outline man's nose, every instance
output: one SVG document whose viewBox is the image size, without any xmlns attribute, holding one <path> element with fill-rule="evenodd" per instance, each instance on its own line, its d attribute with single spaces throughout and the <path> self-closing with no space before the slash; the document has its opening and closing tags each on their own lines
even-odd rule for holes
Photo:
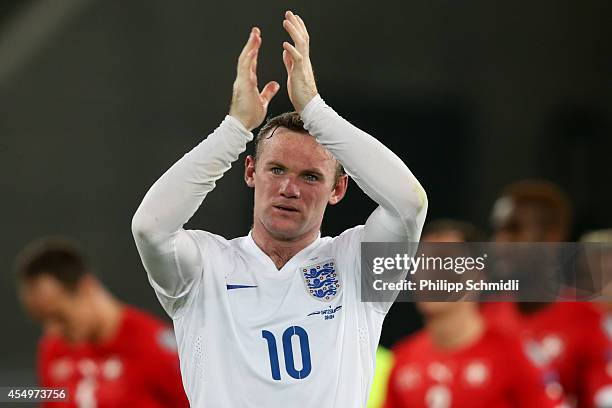
<svg viewBox="0 0 612 408">
<path fill-rule="evenodd" d="M 296 183 L 294 179 L 290 177 L 286 177 L 280 184 L 280 194 L 287 198 L 300 198 L 300 192 L 298 184 Z"/>
</svg>

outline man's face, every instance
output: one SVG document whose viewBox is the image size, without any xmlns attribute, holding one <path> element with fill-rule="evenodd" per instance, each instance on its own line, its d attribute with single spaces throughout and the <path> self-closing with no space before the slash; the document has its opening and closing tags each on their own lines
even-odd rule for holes
<svg viewBox="0 0 612 408">
<path fill-rule="evenodd" d="M 336 162 L 332 155 L 310 135 L 289 130 L 285 128 L 278 128 L 272 137 L 263 141 L 256 164 L 250 155 L 246 160 L 245 179 L 248 185 L 255 188 L 254 199 L 254 228 L 262 227 L 272 238 L 284 241 L 295 241 L 314 231 L 319 230 L 327 203 L 334 205 L 341 200 L 346 190 L 348 176 L 343 176 L 335 185 Z"/>
<path fill-rule="evenodd" d="M 457 308 L 462 306 L 455 301 L 441 301 L 437 302 L 433 301 L 420 301 L 416 304 L 418 310 L 427 318 L 448 314 Z M 423 235 L 421 241 L 428 243 L 460 243 L 465 242 L 463 235 L 460 231 L 449 229 L 449 230 L 433 232 Z M 440 254 L 436 254 L 428 253 L 428 256 L 445 256 L 449 255 L 447 251 L 444 251 Z M 439 277 L 435 279 L 444 279 L 444 277 Z M 433 249 L 432 245 L 429 249 Z"/>
<path fill-rule="evenodd" d="M 28 314 L 41 324 L 45 333 L 62 337 L 69 342 L 79 342 L 88 340 L 95 326 L 95 317 L 91 306 L 88 300 L 86 283 L 81 284 L 74 292 L 67 290 L 58 280 L 51 276 L 43 274 L 29 281 L 22 283 L 19 290 L 21 300 Z"/>
<path fill-rule="evenodd" d="M 539 209 L 534 206 L 523 204 L 517 204 L 507 197 L 502 197 L 495 203 L 492 216 L 494 227 L 494 240 L 497 242 L 538 242 L 556 240 L 550 236 L 549 232 L 543 227 L 540 218 Z"/>
</svg>

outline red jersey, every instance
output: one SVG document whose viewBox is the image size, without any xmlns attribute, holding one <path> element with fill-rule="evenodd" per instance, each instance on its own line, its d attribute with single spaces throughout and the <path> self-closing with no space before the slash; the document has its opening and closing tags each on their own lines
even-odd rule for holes
<svg viewBox="0 0 612 408">
<path fill-rule="evenodd" d="M 120 325 L 116 335 L 113 339 L 99 344 L 89 343 L 71 344 L 58 337 L 44 336 L 39 343 L 38 370 L 42 387 L 62 387 L 68 390 L 68 402 L 44 404 L 44 407 L 94 407 L 98 408 L 117 407 L 144 408 L 171 407 L 189 407 L 188 401 L 184 392 L 180 375 L 178 355 L 172 329 L 156 318 L 150 315 L 130 307 L 125 307 Z"/>
<path fill-rule="evenodd" d="M 561 302 L 552 304 L 539 311 L 523 316 L 523 325 L 522 338 L 527 351 L 531 358 L 537 365 L 551 369 L 558 374 L 559 380 L 569 400 L 574 401 L 577 407 L 593 407 L 593 384 L 589 385 L 605 365 L 607 349 L 602 328 L 602 315 L 593 304 L 580 302 Z"/>
<path fill-rule="evenodd" d="M 601 346 L 597 348 L 594 354 L 594 360 L 584 376 L 586 401 L 588 402 L 588 407 L 601 407 L 612 406 L 612 314 L 610 310 L 601 309 L 595 305 L 598 318 L 600 331 L 592 333 L 592 336 L 598 336 L 601 341 Z"/>
<path fill-rule="evenodd" d="M 507 333 L 515 335 L 522 329 L 522 317 L 514 302 L 504 301 L 498 301 L 494 302 L 484 302 L 480 304 L 480 312 L 487 325 L 495 328 Z"/>
<path fill-rule="evenodd" d="M 494 328 L 487 328 L 479 339 L 471 345 L 457 350 L 444 350 L 435 345 L 426 330 L 405 340 L 394 349 L 395 363 L 389 379 L 387 398 L 384 408 L 400 408 L 404 407 L 417 408 L 475 408 L 535 407 L 540 408 L 555 407 L 560 399 L 547 396 L 543 374 L 527 359 L 518 340 Z"/>
</svg>

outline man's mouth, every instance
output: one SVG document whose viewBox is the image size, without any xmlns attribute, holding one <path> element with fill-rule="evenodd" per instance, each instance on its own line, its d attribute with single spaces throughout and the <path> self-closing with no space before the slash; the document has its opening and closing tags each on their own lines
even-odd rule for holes
<svg viewBox="0 0 612 408">
<path fill-rule="evenodd" d="M 299 212 L 299 210 L 294 207 L 290 206 L 282 205 L 274 205 L 273 207 L 279 210 L 289 212 Z"/>
</svg>

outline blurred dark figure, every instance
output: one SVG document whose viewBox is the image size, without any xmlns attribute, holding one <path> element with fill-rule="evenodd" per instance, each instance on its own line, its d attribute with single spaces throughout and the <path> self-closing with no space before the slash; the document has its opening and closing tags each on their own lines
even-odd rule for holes
<svg viewBox="0 0 612 408">
<path fill-rule="evenodd" d="M 599 291 L 594 293 L 599 296 L 596 296 L 595 300 L 600 300 L 607 303 L 612 303 L 612 229 L 595 230 L 584 233 L 579 240 L 584 245 L 585 263 L 586 267 L 596 283 L 596 286 Z"/>
<path fill-rule="evenodd" d="M 511 259 L 511 269 L 504 271 L 497 266 L 495 273 L 507 273 L 522 282 L 521 291 L 515 295 L 517 301 L 526 300 L 519 306 L 528 308 L 535 305 L 532 301 L 554 301 L 560 296 L 569 296 L 574 299 L 576 283 L 573 274 L 565 270 L 564 260 L 567 254 L 560 242 L 566 241 L 569 235 L 571 222 L 571 208 L 569 199 L 562 190 L 550 182 L 539 180 L 525 180 L 507 186 L 495 203 L 492 214 L 495 241 L 507 243 L 525 243 L 534 242 L 547 243 L 530 251 L 525 245 L 499 247 L 497 251 Z M 533 273 L 534 269 L 538 271 L 537 281 Z"/>
<path fill-rule="evenodd" d="M 603 344 L 595 348 L 603 351 L 596 354 L 597 359 L 589 371 L 585 373 L 586 394 L 589 401 L 592 401 L 592 406 L 598 407 L 608 407 L 612 406 L 612 301 L 608 301 L 595 303 L 599 316 L 598 331 L 590 334 L 595 342 L 598 338 Z M 580 238 L 580 242 L 587 244 L 602 244 L 602 250 L 601 257 L 597 257 L 597 262 L 601 268 L 602 275 L 604 275 L 605 282 L 610 282 L 610 274 L 612 274 L 612 229 L 607 229 L 587 232 Z M 609 284 L 603 289 L 607 299 L 612 291 Z"/>
<path fill-rule="evenodd" d="M 554 407 L 560 402 L 560 394 L 552 395 L 545 385 L 543 375 L 527 358 L 518 339 L 486 323 L 479 312 L 477 302 L 418 302 L 418 308 L 425 318 L 425 329 L 400 342 L 394 349 L 395 362 L 389 380 L 386 408 L 406 407 L 419 408 L 535 407 Z M 422 242 L 451 242 L 482 241 L 482 235 L 476 228 L 467 223 L 450 220 L 442 220 L 425 226 Z"/>
<path fill-rule="evenodd" d="M 562 386 L 570 404 L 581 408 L 596 406 L 589 397 L 585 380 L 587 373 L 598 365 L 602 351 L 601 342 L 592 334 L 599 330 L 599 321 L 597 309 L 593 304 L 581 302 L 561 302 L 553 303 L 539 302 L 501 303 L 483 304 L 487 314 L 493 318 L 501 309 L 507 314 L 510 307 L 515 308 L 519 322 L 510 321 L 511 330 L 520 332 L 524 346 L 533 362 L 547 372 L 555 375 Z M 565 241 L 569 238 L 572 214 L 570 202 L 566 194 L 557 186 L 550 182 L 542 180 L 524 180 L 512 184 L 505 188 L 494 205 L 492 217 L 495 242 L 558 242 Z M 530 273 L 547 275 L 544 272 L 535 270 Z"/>
<path fill-rule="evenodd" d="M 495 242 L 557 242 L 566 241 L 570 232 L 571 218 L 571 209 L 569 198 L 559 187 L 547 181 L 539 180 L 526 180 L 517 182 L 506 187 L 494 205 L 492 216 Z"/>
<path fill-rule="evenodd" d="M 172 329 L 155 317 L 122 303 L 112 296 L 94 276 L 84 256 L 74 244 L 61 238 L 50 238 L 35 242 L 22 251 L 17 262 L 17 279 L 19 296 L 28 314 L 42 324 L 44 335 L 39 342 L 38 359 L 38 373 L 41 387 L 67 388 L 68 403 L 50 403 L 43 406 L 91 407 L 101 408 L 108 407 L 189 407 L 180 378 L 178 355 Z"/>
<path fill-rule="evenodd" d="M 438 242 L 442 243 L 446 242 L 450 243 L 455 242 L 482 242 L 486 241 L 486 236 L 479 228 L 467 222 L 451 219 L 440 219 L 428 223 L 424 228 L 423 236 L 425 236 L 427 242 Z"/>
</svg>

